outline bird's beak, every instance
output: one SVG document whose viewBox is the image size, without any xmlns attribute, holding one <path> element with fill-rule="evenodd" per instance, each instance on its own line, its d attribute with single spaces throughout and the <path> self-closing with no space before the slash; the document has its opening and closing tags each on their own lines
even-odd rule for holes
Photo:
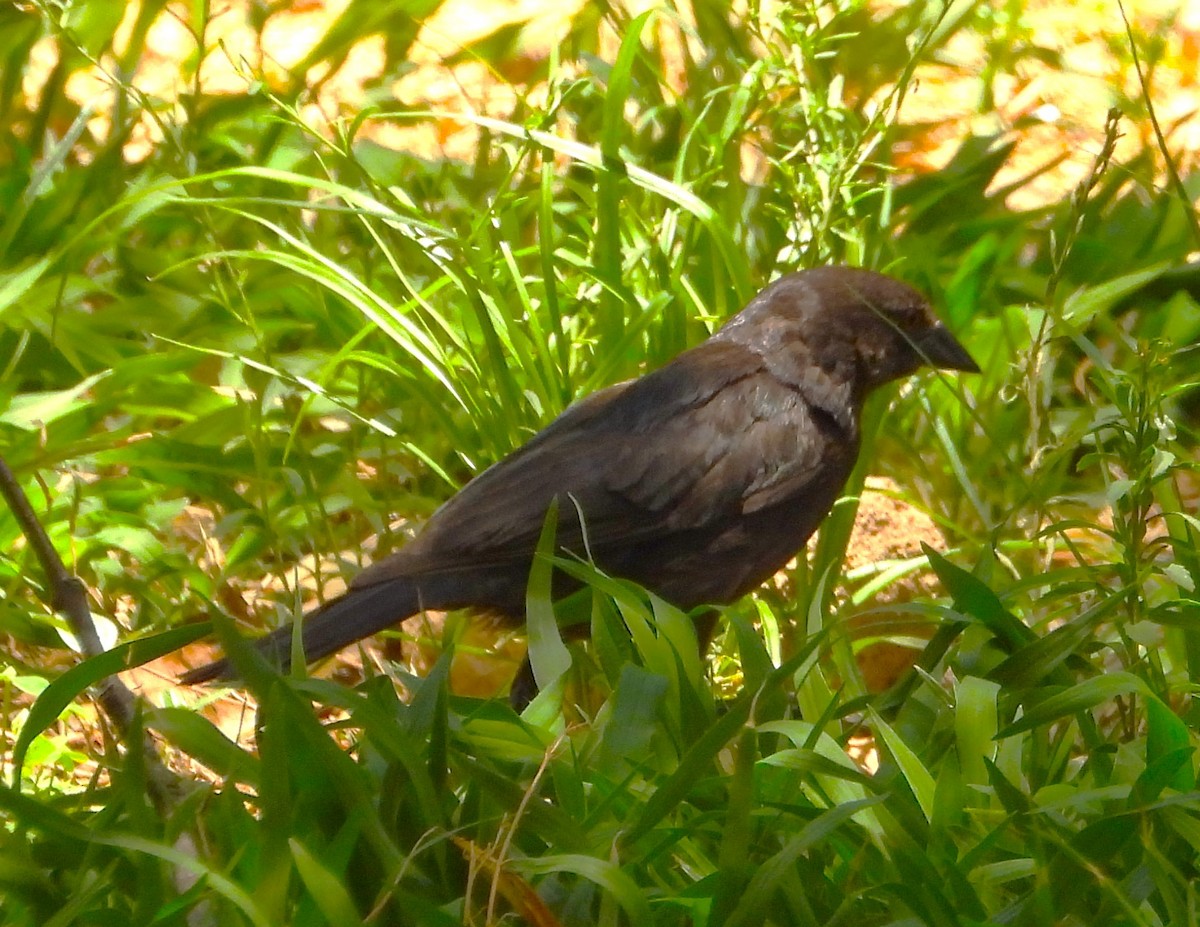
<svg viewBox="0 0 1200 927">
<path fill-rule="evenodd" d="M 955 337 L 941 323 L 937 323 L 917 338 L 915 343 L 918 351 L 926 363 L 937 368 L 976 373 L 980 372 L 979 366 Z"/>
</svg>

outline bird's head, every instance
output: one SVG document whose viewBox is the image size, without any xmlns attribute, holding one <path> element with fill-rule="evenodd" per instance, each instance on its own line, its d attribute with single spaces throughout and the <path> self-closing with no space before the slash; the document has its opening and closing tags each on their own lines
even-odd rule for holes
<svg viewBox="0 0 1200 927">
<path fill-rule="evenodd" d="M 927 300 L 911 287 L 890 277 L 870 271 L 842 266 L 808 269 L 781 277 L 760 293 L 722 329 L 717 338 L 742 343 L 759 353 L 777 375 L 828 395 L 864 396 L 879 385 L 911 374 L 923 366 L 978 373 L 979 368 L 963 346 L 934 315 Z"/>
<path fill-rule="evenodd" d="M 963 346 L 934 314 L 927 300 L 911 287 L 890 277 L 869 271 L 845 267 L 828 267 L 805 272 L 802 277 L 821 294 L 821 314 L 825 323 L 842 331 L 847 336 L 857 358 L 861 386 L 865 391 L 913 373 L 923 366 L 977 373 L 981 369 Z"/>
</svg>

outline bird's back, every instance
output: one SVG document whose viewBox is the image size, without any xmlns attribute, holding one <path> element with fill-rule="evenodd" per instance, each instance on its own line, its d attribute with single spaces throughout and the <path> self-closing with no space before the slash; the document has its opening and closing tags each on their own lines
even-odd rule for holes
<svg viewBox="0 0 1200 927">
<path fill-rule="evenodd" d="M 352 586 L 362 588 L 401 577 L 423 578 L 467 574 L 510 575 L 512 584 L 501 597 L 519 606 L 523 599 L 529 566 L 551 500 L 559 500 L 558 545 L 580 556 L 591 556 L 603 570 L 638 581 L 680 606 L 731 601 L 779 567 L 804 543 L 834 500 L 853 464 L 857 439 L 812 410 L 800 389 L 775 377 L 758 354 L 737 343 L 711 341 L 681 355 L 656 372 L 598 393 L 569 409 L 522 448 L 479 476 L 436 512 L 422 532 L 402 550 L 362 572 Z M 444 580 L 437 588 L 458 588 Z"/>
</svg>

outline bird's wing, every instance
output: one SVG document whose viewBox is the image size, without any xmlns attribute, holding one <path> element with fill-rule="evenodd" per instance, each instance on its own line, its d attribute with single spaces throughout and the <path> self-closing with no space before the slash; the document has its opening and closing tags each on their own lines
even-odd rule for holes
<svg viewBox="0 0 1200 927">
<path fill-rule="evenodd" d="M 706 527 L 803 493 L 833 452 L 826 433 L 798 391 L 770 375 L 757 354 L 740 345 L 709 341 L 648 376 L 603 390 L 568 409 L 527 444 L 476 478 L 435 513 L 420 535 L 400 551 L 363 572 L 353 585 L 365 586 L 400 575 L 528 562 L 552 499 L 559 498 L 559 545 L 582 552 L 584 534 L 593 553 L 655 535 Z"/>
<path fill-rule="evenodd" d="M 664 423 L 653 442 L 624 444 L 608 476 L 608 486 L 642 509 L 659 516 L 659 524 L 669 530 L 687 530 L 752 513 L 805 494 L 807 487 L 827 470 L 841 472 L 843 460 L 856 456 L 855 439 L 812 408 L 800 392 L 761 369 L 726 385 L 688 415 Z"/>
</svg>

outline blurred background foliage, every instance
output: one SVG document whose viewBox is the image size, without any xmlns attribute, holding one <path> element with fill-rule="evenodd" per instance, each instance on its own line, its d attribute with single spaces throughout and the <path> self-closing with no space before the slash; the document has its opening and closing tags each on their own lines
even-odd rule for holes
<svg viewBox="0 0 1200 927">
<path fill-rule="evenodd" d="M 500 698 L 509 644 L 460 620 L 406 630 L 336 662 L 338 680 L 252 678 L 248 700 L 178 690 L 176 656 L 126 675 L 149 699 L 142 718 L 190 790 L 170 809 L 150 809 L 142 755 L 118 748 L 84 694 L 103 667 L 60 675 L 76 658 L 16 520 L 0 512 L 0 620 L 6 782 L 0 794 L 0 921 L 15 924 L 127 923 L 942 924 L 1189 924 L 1197 922 L 1196 678 L 1200 678 L 1197 428 L 1200 409 L 1198 10 L 1145 2 L 669 3 L 663 5 L 421 2 L 119 4 L 62 1 L 0 5 L 0 447 L 111 641 L 130 641 L 219 615 L 260 630 L 335 592 L 360 563 L 403 542 L 452 491 L 589 391 L 652 368 L 701 339 L 776 274 L 835 261 L 886 269 L 924 289 L 985 369 L 981 376 L 907 383 L 868 410 L 863 468 L 807 557 L 763 593 L 733 607 L 710 667 L 692 665 L 684 615 L 598 576 L 589 602 L 596 646 L 576 650 L 573 677 L 517 717 Z"/>
</svg>

